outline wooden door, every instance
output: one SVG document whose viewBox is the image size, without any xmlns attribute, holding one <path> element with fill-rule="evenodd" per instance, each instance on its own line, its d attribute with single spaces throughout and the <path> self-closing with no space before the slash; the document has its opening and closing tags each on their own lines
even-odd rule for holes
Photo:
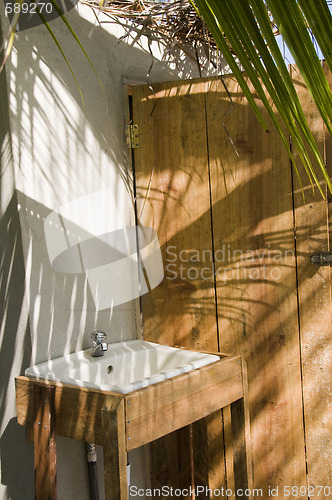
<svg viewBox="0 0 332 500">
<path fill-rule="evenodd" d="M 211 196 L 209 182 L 208 150 L 206 128 L 205 96 L 208 88 L 208 82 L 190 80 L 186 82 L 154 85 L 153 90 L 148 86 L 133 87 L 133 122 L 139 122 L 140 144 L 134 156 L 137 202 L 137 219 L 139 224 L 153 227 L 157 232 L 163 255 L 165 278 L 159 286 L 142 298 L 143 329 L 144 339 L 169 345 L 178 345 L 200 350 L 219 351 L 216 311 L 216 292 L 212 266 L 213 244 L 211 217 Z M 221 411 L 195 425 L 194 432 L 189 428 L 162 439 L 152 446 L 153 483 L 157 488 L 165 485 L 181 487 L 190 481 L 192 465 L 185 460 L 182 443 L 191 440 L 198 451 L 194 453 L 195 473 L 201 485 L 225 484 L 224 447 L 222 439 L 222 422 Z M 200 260 L 203 253 L 210 260 L 207 271 Z"/>
<path fill-rule="evenodd" d="M 254 479 L 257 497 L 268 497 L 270 488 L 278 489 L 278 498 L 288 498 L 288 486 L 308 494 L 310 485 L 331 485 L 331 443 L 328 437 L 331 430 L 330 392 L 331 380 L 331 322 L 330 269 L 314 268 L 310 261 L 310 252 L 329 249 L 329 206 L 317 194 L 307 196 L 305 202 L 283 145 L 273 128 L 267 133 L 261 129 L 234 79 L 229 75 L 222 80 L 215 78 L 132 87 L 133 121 L 139 124 L 140 145 L 134 154 L 138 223 L 152 227 L 157 231 L 163 255 L 165 276 L 160 285 L 142 298 L 143 333 L 145 339 L 171 345 L 181 345 L 195 349 L 242 354 L 248 363 L 249 391 Z M 195 484 L 207 484 L 212 489 L 227 487 L 232 490 L 232 458 L 230 428 L 230 413 L 227 408 L 223 413 L 215 414 L 186 432 L 192 436 Z M 156 484 L 181 484 L 178 463 L 182 463 L 179 448 L 181 437 L 177 434 L 153 446 L 155 469 L 153 474 Z M 316 135 L 329 162 L 332 151 L 320 120 L 313 114 L 309 97 L 296 75 L 295 81 Z"/>
</svg>

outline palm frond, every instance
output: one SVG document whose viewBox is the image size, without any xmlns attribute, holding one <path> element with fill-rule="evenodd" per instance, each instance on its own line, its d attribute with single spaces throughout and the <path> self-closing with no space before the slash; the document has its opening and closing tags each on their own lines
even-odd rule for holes
<svg viewBox="0 0 332 500">
<path fill-rule="evenodd" d="M 332 191 L 332 185 L 318 146 L 306 121 L 305 116 L 277 42 L 270 17 L 272 13 L 274 22 L 289 48 L 328 130 L 332 135 L 332 95 L 321 64 L 318 58 L 309 30 L 315 33 L 320 32 L 316 36 L 317 41 L 321 46 L 323 53 L 329 52 L 332 42 L 332 34 L 331 17 L 325 0 L 320 0 L 319 4 L 313 0 L 288 0 L 284 2 L 277 0 L 210 0 L 191 0 L 201 14 L 229 65 L 233 69 L 237 59 L 245 70 L 287 149 L 292 160 L 293 158 L 278 118 L 277 113 L 284 124 L 298 152 L 310 180 L 317 185 L 323 197 L 324 196 L 318 177 L 321 171 L 330 191 Z M 241 87 L 250 104 L 247 86 L 242 86 L 242 82 L 238 80 Z M 318 169 L 310 161 L 311 154 L 317 163 Z M 225 36 L 229 42 L 233 50 L 225 42 Z M 278 112 L 273 111 L 270 100 Z"/>
</svg>

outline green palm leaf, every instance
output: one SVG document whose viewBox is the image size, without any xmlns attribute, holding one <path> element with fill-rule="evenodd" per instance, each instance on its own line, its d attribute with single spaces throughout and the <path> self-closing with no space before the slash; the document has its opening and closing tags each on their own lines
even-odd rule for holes
<svg viewBox="0 0 332 500">
<path fill-rule="evenodd" d="M 328 130 L 332 135 L 332 95 L 322 67 L 307 27 L 313 25 L 313 32 L 323 52 L 331 59 L 332 30 L 331 17 L 325 0 L 287 0 L 286 2 L 278 0 L 207 0 L 191 0 L 204 19 L 215 40 L 232 70 L 237 64 L 233 53 L 229 47 L 229 43 L 266 109 L 284 144 L 296 168 L 288 143 L 279 120 L 270 103 L 272 102 L 292 139 L 311 182 L 315 182 L 324 197 L 318 178 L 319 170 L 322 174 L 331 192 L 332 184 L 326 169 L 317 144 L 306 121 L 305 116 L 289 73 L 272 30 L 268 7 L 294 58 Z M 248 86 L 238 78 L 238 72 L 233 72 L 252 107 Z M 311 154 L 320 168 L 317 172 L 310 159 Z M 257 115 L 257 109 L 253 110 L 262 124 L 262 117 Z M 229 41 L 227 45 L 225 38 Z"/>
<path fill-rule="evenodd" d="M 102 83 L 89 57 L 87 53 L 81 43 L 78 37 L 68 21 L 66 17 L 59 7 L 55 0 L 50 0 L 54 8 L 57 12 L 68 29 L 70 33 L 76 42 L 79 46 L 90 65 L 98 81 L 105 96 L 106 96 Z"/>
</svg>

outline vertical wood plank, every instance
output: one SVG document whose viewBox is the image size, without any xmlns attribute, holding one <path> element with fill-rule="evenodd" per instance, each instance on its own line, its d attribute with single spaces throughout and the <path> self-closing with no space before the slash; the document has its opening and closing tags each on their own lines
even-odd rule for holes
<svg viewBox="0 0 332 500">
<path fill-rule="evenodd" d="M 318 447 L 324 450 L 324 463 L 318 465 L 320 471 L 324 471 L 319 478 L 320 481 L 324 480 L 327 484 L 332 484 L 332 443 L 330 438 L 332 431 L 332 410 L 328 411 L 327 408 L 331 408 L 332 404 L 332 398 L 330 389 L 332 385 L 332 318 L 329 325 L 328 316 L 326 318 L 326 328 L 324 331 L 320 353 L 319 363 L 321 376 L 320 385 L 320 403 L 323 410 L 320 416 L 321 420 L 317 426 L 318 428 L 316 435 L 319 441 L 319 447 L 315 443 L 316 448 Z M 331 134 L 325 129 L 324 140 L 326 167 L 329 177 L 332 178 L 332 139 Z M 327 219 L 328 241 L 328 250 L 332 252 L 332 194 L 326 188 L 327 194 Z M 332 267 L 330 267 L 328 276 L 330 293 L 325 295 L 326 302 L 330 304 L 330 308 L 326 308 L 326 315 L 331 315 L 332 287 Z M 332 89 L 332 73 L 324 61 L 323 65 L 329 84 Z M 312 477 L 312 483 L 317 482 L 317 479 Z"/>
<path fill-rule="evenodd" d="M 331 435 L 332 427 L 331 402 L 332 364 L 331 269 L 327 267 L 320 267 L 310 262 L 310 254 L 331 250 L 329 225 L 330 203 L 323 200 L 317 189 L 313 192 L 305 174 L 301 173 L 305 196 L 305 204 L 299 188 L 299 183 L 294 175 L 294 183 L 296 187 L 294 194 L 299 303 L 300 332 L 303 384 L 305 435 L 309 485 L 324 485 L 332 483 L 332 452 Z M 332 175 L 331 138 L 325 131 L 322 120 L 312 101 L 311 97 L 297 71 L 291 70 L 294 83 L 306 115 L 311 130 L 319 146 L 322 156 L 326 158 L 328 172 Z M 326 192 L 326 183 L 321 178 L 321 186 Z M 325 66 L 327 76 L 331 84 L 331 75 Z M 332 195 L 328 193 L 328 201 Z"/>
<path fill-rule="evenodd" d="M 229 500 L 235 500 L 235 489 L 234 470 L 233 447 L 232 425 L 231 416 L 231 409 L 230 405 L 222 409 L 223 415 L 223 419 L 225 451 L 226 484 L 228 489 L 232 492 L 229 496 Z"/>
<path fill-rule="evenodd" d="M 195 431 L 194 436 L 194 469 L 195 487 L 201 487 L 201 492 L 198 498 L 215 498 L 215 496 L 210 496 L 209 489 L 213 491 L 226 488 L 226 477 L 224 447 L 224 436 L 222 426 L 219 424 L 222 419 L 222 412 L 220 410 L 194 423 L 193 427 Z"/>
<path fill-rule="evenodd" d="M 152 488 L 162 490 L 163 486 L 173 487 L 174 490 L 178 489 L 185 493 L 189 492 L 179 497 L 183 500 L 190 500 L 194 497 L 190 492 L 194 489 L 193 463 L 192 425 L 188 425 L 157 440 L 151 443 L 151 448 L 154 459 L 151 466 L 151 476 Z"/>
<path fill-rule="evenodd" d="M 247 477 L 248 476 L 247 459 L 245 451 L 246 449 L 246 444 L 244 428 L 245 423 L 244 414 L 244 402 L 242 397 L 241 399 L 231 404 L 231 408 L 233 447 L 234 471 L 234 482 L 235 486 L 234 490 L 237 491 L 240 489 L 244 491 L 249 488 Z M 249 498 L 252 498 L 251 494 Z"/>
<path fill-rule="evenodd" d="M 209 484 L 210 455 L 208 451 L 209 445 L 208 432 L 207 430 L 209 418 L 204 419 L 200 420 L 193 423 L 193 448 L 194 470 L 194 481 L 195 487 L 199 486 L 204 488 L 204 490 L 208 488 Z M 206 498 L 206 495 L 200 494 L 200 498 Z"/>
<path fill-rule="evenodd" d="M 162 491 L 163 486 L 176 489 L 180 488 L 180 481 L 179 460 L 180 450 L 178 445 L 177 432 L 175 431 L 155 441 L 150 444 L 151 456 L 151 483 L 152 489 L 158 489 Z"/>
<path fill-rule="evenodd" d="M 35 384 L 34 389 L 35 418 L 34 425 L 34 450 L 35 472 L 35 496 L 36 500 L 56 500 L 57 496 L 56 479 L 56 452 L 55 429 L 55 387 L 47 387 Z"/>
<path fill-rule="evenodd" d="M 140 147 L 135 150 L 135 168 L 137 199 L 138 223 L 155 228 L 162 251 L 165 275 L 161 284 L 142 298 L 142 308 L 145 339 L 171 345 L 179 345 L 203 350 L 217 348 L 217 331 L 212 261 L 205 265 L 202 261 L 203 251 L 210 260 L 212 249 L 209 184 L 204 96 L 206 89 L 205 82 L 188 81 L 153 85 L 153 92 L 149 86 L 133 87 L 133 120 L 139 124 L 140 134 Z"/>
<path fill-rule="evenodd" d="M 253 491 L 252 459 L 251 450 L 250 423 L 248 393 L 248 384 L 246 363 L 242 360 L 243 382 L 243 390 L 244 396 L 239 400 L 231 404 L 231 420 L 233 444 L 234 481 L 234 491 L 243 490 Z M 248 498 L 252 500 L 252 493 L 247 495 Z"/>
<path fill-rule="evenodd" d="M 179 458 L 179 477 L 180 489 L 184 492 L 188 491 L 188 494 L 185 494 L 182 496 L 183 500 L 194 500 L 194 496 L 190 492 L 194 487 L 194 481 L 193 444 L 193 433 L 192 424 L 182 428 L 177 431 L 178 445 L 180 453 Z"/>
<path fill-rule="evenodd" d="M 127 458 L 125 430 L 125 400 L 121 396 L 117 399 L 113 397 L 104 405 L 101 411 L 101 418 L 104 441 L 103 447 L 104 453 L 104 467 L 105 497 L 108 500 L 128 500 L 127 469 Z"/>
<path fill-rule="evenodd" d="M 200 350 L 218 350 L 218 343 L 213 265 L 213 248 L 212 244 L 208 157 L 207 148 L 205 96 L 209 82 L 191 80 L 153 85 L 153 91 L 147 86 L 133 87 L 133 115 L 140 128 L 140 147 L 135 150 L 135 169 L 138 217 L 139 223 L 153 227 L 157 232 L 162 251 L 165 275 L 161 284 L 142 298 L 143 330 L 145 339 L 171 345 L 179 345 Z M 213 464 L 214 471 L 209 480 L 211 485 L 215 485 L 213 477 L 224 478 L 222 424 L 219 412 L 219 418 L 207 422 L 210 443 L 216 441 L 220 447 L 217 453 L 201 444 L 200 449 L 201 459 Z M 158 463 L 159 458 L 170 454 L 171 438 L 165 437 L 158 441 L 158 445 L 154 445 L 152 463 Z M 177 481 L 170 467 L 167 474 Z M 176 451 L 173 450 L 173 464 L 176 460 Z M 197 434 L 195 441 L 200 440 Z M 197 424 L 193 432 L 197 431 Z"/>
<path fill-rule="evenodd" d="M 224 81 L 232 98 L 231 102 L 222 82 L 216 79 L 207 95 L 207 114 L 214 242 L 214 252 L 216 257 L 217 303 L 220 350 L 241 354 L 248 363 L 250 415 L 253 452 L 255 487 L 267 492 L 269 485 L 281 486 L 285 484 L 306 485 L 306 472 L 302 412 L 301 375 L 298 329 L 294 237 L 293 230 L 292 179 L 289 159 L 283 145 L 272 126 L 269 133 L 263 131 L 249 108 L 241 90 L 232 76 L 225 76 Z M 236 152 L 230 141 L 228 133 L 236 148 Z"/>
</svg>

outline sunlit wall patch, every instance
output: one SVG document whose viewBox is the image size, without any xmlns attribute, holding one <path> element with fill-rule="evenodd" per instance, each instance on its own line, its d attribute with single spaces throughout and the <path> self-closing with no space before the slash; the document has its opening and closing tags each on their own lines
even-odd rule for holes
<svg viewBox="0 0 332 500">
<path fill-rule="evenodd" d="M 51 265 L 54 271 L 61 273 L 85 273 L 97 310 L 109 308 L 134 299 L 146 293 L 156 287 L 164 277 L 163 263 L 158 238 L 154 229 L 144 226 L 130 226 L 122 225 L 113 195 L 110 189 L 82 197 L 62 206 L 58 211 L 54 211 L 45 219 L 44 226 L 47 249 Z"/>
</svg>

